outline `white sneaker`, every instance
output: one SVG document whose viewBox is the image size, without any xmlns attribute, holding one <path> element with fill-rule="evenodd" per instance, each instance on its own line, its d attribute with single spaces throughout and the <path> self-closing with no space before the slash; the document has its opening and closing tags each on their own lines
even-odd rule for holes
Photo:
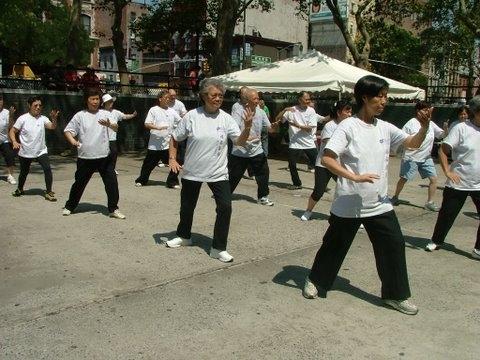
<svg viewBox="0 0 480 360">
<path fill-rule="evenodd" d="M 258 198 L 258 203 L 262 205 L 269 206 L 273 206 L 274 204 L 275 203 L 270 200 L 269 199 L 269 198 L 265 196 L 266 197 L 263 197 L 259 199 Z"/>
<path fill-rule="evenodd" d="M 211 248 L 210 253 L 210 257 L 214 258 L 226 263 L 228 262 L 232 262 L 233 260 L 233 256 L 230 255 L 226 250 L 222 251 L 214 248 Z"/>
<path fill-rule="evenodd" d="M 441 209 L 433 202 L 428 202 L 424 205 L 424 209 L 427 210 L 434 212 L 437 212 Z"/>
<path fill-rule="evenodd" d="M 142 184 L 137 182 L 136 184 L 135 182 L 135 186 L 138 187 L 142 187 Z"/>
<path fill-rule="evenodd" d="M 474 248 L 472 251 L 472 258 L 480 260 L 480 250 Z"/>
<path fill-rule="evenodd" d="M 362 230 L 366 229 L 365 228 L 363 224 L 360 224 L 360 225 L 359 229 Z"/>
<path fill-rule="evenodd" d="M 307 170 L 311 173 L 315 173 L 315 169 L 313 168 Z"/>
<path fill-rule="evenodd" d="M 69 209 L 65 208 L 64 208 L 62 212 L 63 217 L 64 216 L 68 216 L 71 215 L 71 211 Z"/>
<path fill-rule="evenodd" d="M 427 244 L 425 248 L 426 251 L 432 252 L 436 250 L 440 249 L 441 246 L 438 244 L 436 244 L 432 242 L 431 242 Z"/>
<path fill-rule="evenodd" d="M 17 183 L 14 177 L 10 174 L 7 177 L 7 181 L 8 183 L 13 185 L 17 184 Z"/>
<path fill-rule="evenodd" d="M 115 174 L 118 175 L 119 175 L 119 173 L 116 169 L 115 171 Z"/>
<path fill-rule="evenodd" d="M 384 303 L 389 306 L 396 310 L 405 314 L 412 315 L 416 315 L 418 312 L 418 307 L 407 300 L 395 300 L 383 299 Z"/>
<path fill-rule="evenodd" d="M 159 162 L 157 166 L 161 168 L 165 167 L 165 164 L 161 162 L 160 163 Z"/>
<path fill-rule="evenodd" d="M 186 239 L 179 237 L 175 237 L 175 238 L 166 242 L 166 246 L 170 248 L 176 248 L 182 246 L 191 246 L 192 244 L 192 240 L 190 239 Z"/>
<path fill-rule="evenodd" d="M 310 220 L 312 213 L 311 211 L 306 210 L 302 216 L 301 215 L 301 219 L 302 221 L 306 221 Z"/>
<path fill-rule="evenodd" d="M 109 216 L 113 218 L 120 219 L 126 219 L 126 216 L 123 214 L 117 209 L 115 211 L 110 213 Z"/>
<path fill-rule="evenodd" d="M 310 281 L 308 275 L 305 280 L 304 288 L 303 289 L 302 294 L 305 298 L 309 299 L 313 299 L 317 297 L 318 295 L 318 290 L 314 283 L 313 283 Z"/>
</svg>

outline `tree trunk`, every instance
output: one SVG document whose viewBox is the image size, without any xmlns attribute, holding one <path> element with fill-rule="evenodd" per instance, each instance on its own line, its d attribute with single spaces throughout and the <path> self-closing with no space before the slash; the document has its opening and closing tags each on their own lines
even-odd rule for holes
<svg viewBox="0 0 480 360">
<path fill-rule="evenodd" d="M 81 57 L 79 53 L 79 33 L 81 30 L 81 20 L 82 0 L 73 0 L 71 4 L 67 2 L 64 3 L 70 11 L 71 20 L 71 24 L 70 29 L 68 36 L 67 51 L 67 58 L 66 60 L 67 64 L 71 64 L 76 67 L 80 66 L 80 61 Z"/>
<path fill-rule="evenodd" d="M 111 28 L 112 32 L 112 41 L 116 58 L 118 70 L 120 74 L 120 78 L 121 90 L 122 93 L 130 93 L 129 82 L 129 78 L 128 69 L 126 63 L 126 55 L 125 50 L 123 46 L 124 38 L 124 34 L 121 27 L 123 15 L 123 11 L 126 5 L 127 4 L 125 0 L 113 0 L 113 13 L 114 19 L 113 24 Z"/>
<path fill-rule="evenodd" d="M 212 62 L 212 71 L 213 75 L 221 75 L 230 72 L 230 57 L 233 40 L 233 37 L 235 25 L 238 18 L 238 11 L 241 1 L 239 0 L 222 0 L 220 6 L 217 24 L 217 32 L 216 34 L 214 52 Z"/>
</svg>

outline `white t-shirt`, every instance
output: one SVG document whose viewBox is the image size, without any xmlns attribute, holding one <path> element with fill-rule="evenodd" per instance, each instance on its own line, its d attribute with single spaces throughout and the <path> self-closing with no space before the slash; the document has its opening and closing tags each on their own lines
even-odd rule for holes
<svg viewBox="0 0 480 360">
<path fill-rule="evenodd" d="M 417 162 L 423 162 L 426 160 L 431 158 L 431 153 L 433 145 L 435 138 L 440 138 L 444 136 L 444 131 L 437 125 L 434 122 L 430 121 L 429 127 L 425 138 L 421 145 L 418 149 L 404 149 L 403 154 L 403 160 L 411 160 Z M 406 132 L 407 134 L 412 135 L 416 134 L 421 128 L 421 124 L 416 118 L 412 118 L 403 126 L 402 130 Z"/>
<path fill-rule="evenodd" d="M 284 122 L 295 122 L 301 125 L 314 127 L 309 131 L 302 130 L 292 125 L 289 126 L 289 148 L 296 149 L 305 149 L 316 148 L 315 142 L 316 138 L 315 134 L 317 125 L 317 115 L 314 109 L 310 107 L 302 110 L 299 106 L 295 106 L 293 111 L 286 112 L 281 120 Z"/>
<path fill-rule="evenodd" d="M 323 141 L 330 139 L 335 130 L 338 126 L 338 125 L 334 120 L 330 120 L 332 121 L 327 122 L 323 128 L 321 134 L 321 143 L 319 152 L 318 152 L 315 166 L 320 167 L 324 167 L 321 163 L 321 159 L 323 155 L 324 149 L 326 145 L 327 144 Z"/>
<path fill-rule="evenodd" d="M 186 108 L 183 102 L 177 99 L 175 99 L 175 101 L 173 105 L 172 105 L 168 107 L 172 109 L 181 117 L 183 117 L 187 112 Z"/>
<path fill-rule="evenodd" d="M 21 145 L 18 155 L 25 158 L 35 158 L 48 153 L 45 141 L 45 125 L 51 124 L 50 120 L 45 116 L 41 115 L 36 118 L 29 113 L 25 113 L 18 118 L 13 126 L 15 129 L 19 130 L 19 137 Z"/>
<path fill-rule="evenodd" d="M 228 180 L 227 155 L 227 137 L 234 141 L 240 134 L 240 130 L 234 119 L 227 113 L 221 110 L 215 114 L 209 114 L 205 112 L 203 107 L 199 107 L 188 112 L 173 131 L 173 136 L 175 140 L 179 142 L 187 139 L 187 144 L 182 177 L 189 180 L 204 182 L 212 182 Z"/>
<path fill-rule="evenodd" d="M 452 157 L 453 161 L 450 165 L 450 170 L 456 173 L 460 176 L 460 183 L 456 184 L 447 178 L 446 186 L 459 190 L 480 190 L 480 128 L 469 121 L 456 124 L 443 142 L 452 148 Z"/>
<path fill-rule="evenodd" d="M 263 150 L 261 140 L 261 136 L 262 128 L 265 127 L 268 129 L 272 126 L 264 110 L 257 107 L 252 121 L 249 138 L 244 146 L 233 146 L 232 151 L 232 155 L 243 157 L 253 157 L 262 154 Z M 231 114 L 239 127 L 242 132 L 244 128 L 243 114 L 237 111 Z"/>
<path fill-rule="evenodd" d="M 106 110 L 109 115 L 109 119 L 111 123 L 115 123 L 117 124 L 124 119 L 125 115 L 124 113 L 118 110 L 114 109 L 110 111 Z M 116 141 L 117 139 L 117 131 L 111 130 L 113 129 L 108 128 L 109 140 L 110 141 Z"/>
<path fill-rule="evenodd" d="M 9 142 L 8 131 L 9 133 L 9 110 L 3 108 L 0 112 L 0 144 Z"/>
<path fill-rule="evenodd" d="M 342 121 L 332 135 L 325 148 L 332 151 L 336 154 L 341 165 L 348 170 L 356 174 L 370 173 L 379 175 L 379 179 L 371 183 L 357 183 L 342 177 L 338 177 L 334 199 L 332 205 L 331 212 L 340 217 L 353 218 L 375 216 L 392 210 L 393 208 L 387 196 L 388 186 L 388 166 L 390 150 L 399 146 L 408 138 L 407 134 L 392 124 L 375 118 L 373 124 L 368 124 L 356 117 L 351 117 Z"/>
<path fill-rule="evenodd" d="M 232 105 L 231 113 L 232 117 L 235 116 L 243 116 L 244 110 L 244 106 L 239 99 L 239 101 L 238 101 Z"/>
<path fill-rule="evenodd" d="M 148 149 L 156 151 L 161 150 L 165 150 L 169 149 L 169 144 L 171 136 L 172 131 L 177 125 L 181 119 L 177 112 L 172 108 L 164 109 L 157 105 L 150 109 L 145 120 L 145 124 L 152 124 L 156 126 L 161 127 L 168 126 L 168 129 L 162 130 L 150 130 L 150 136 L 148 145 Z"/>
<path fill-rule="evenodd" d="M 110 114 L 107 110 L 100 109 L 96 113 L 92 113 L 85 110 L 80 111 L 75 114 L 65 128 L 63 132 L 70 132 L 73 136 L 77 138 L 81 145 L 78 149 L 78 157 L 84 159 L 98 159 L 107 157 L 109 153 L 109 134 L 112 130 L 107 128 L 106 126 L 100 125 L 98 121 L 108 119 Z"/>
</svg>

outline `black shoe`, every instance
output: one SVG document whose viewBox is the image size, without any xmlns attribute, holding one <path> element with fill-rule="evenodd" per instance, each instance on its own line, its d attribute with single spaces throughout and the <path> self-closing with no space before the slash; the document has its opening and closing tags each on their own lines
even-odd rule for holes
<svg viewBox="0 0 480 360">
<path fill-rule="evenodd" d="M 22 190 L 16 189 L 12 194 L 12 196 L 16 197 L 20 197 L 20 196 L 24 195 L 24 191 Z"/>
</svg>

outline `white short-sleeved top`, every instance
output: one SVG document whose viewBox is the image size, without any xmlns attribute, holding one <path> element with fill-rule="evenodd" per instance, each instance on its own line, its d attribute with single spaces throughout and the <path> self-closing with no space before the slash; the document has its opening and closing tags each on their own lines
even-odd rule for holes
<svg viewBox="0 0 480 360">
<path fill-rule="evenodd" d="M 78 157 L 84 159 L 98 159 L 107 157 L 109 153 L 109 132 L 113 131 L 107 127 L 99 124 L 99 120 L 104 120 L 109 118 L 110 113 L 106 110 L 100 109 L 96 113 L 92 113 L 86 110 L 78 111 L 72 118 L 65 128 L 63 132 L 69 132 L 78 139 L 81 145 L 78 149 Z"/>
<path fill-rule="evenodd" d="M 302 130 L 294 126 L 289 125 L 289 148 L 296 149 L 303 149 L 316 148 L 315 142 L 316 138 L 317 115 L 314 109 L 310 107 L 303 109 L 296 105 L 293 110 L 285 113 L 282 119 L 283 122 L 295 122 L 301 125 L 314 127 L 309 131 Z"/>
<path fill-rule="evenodd" d="M 35 158 L 48 153 L 45 141 L 45 125 L 51 124 L 50 120 L 45 116 L 41 115 L 37 117 L 32 116 L 30 113 L 25 113 L 18 118 L 13 126 L 13 127 L 19 131 L 19 137 L 21 146 L 18 155 L 25 158 Z"/>
<path fill-rule="evenodd" d="M 227 113 L 221 110 L 214 114 L 210 114 L 205 112 L 203 107 L 199 107 L 188 112 L 173 131 L 173 136 L 176 141 L 182 141 L 187 139 L 187 144 L 182 177 L 189 180 L 204 182 L 212 182 L 228 180 L 227 155 L 227 139 L 230 138 L 233 142 L 241 134 L 240 130 L 234 119 Z"/>
<path fill-rule="evenodd" d="M 392 124 L 375 118 L 373 124 L 368 124 L 356 117 L 351 117 L 342 121 L 332 135 L 325 148 L 337 154 L 340 164 L 348 170 L 356 174 L 370 173 L 379 175 L 379 179 L 371 183 L 358 183 L 338 176 L 333 204 L 330 212 L 340 217 L 353 218 L 374 216 L 393 210 L 387 194 L 388 188 L 388 167 L 390 150 L 397 148 L 410 136 Z"/>
<path fill-rule="evenodd" d="M 450 170 L 458 174 L 460 178 L 460 183 L 456 184 L 449 179 L 446 182 L 446 186 L 459 190 L 480 190 L 480 128 L 468 120 L 455 125 L 447 136 L 442 142 L 452 148 L 452 157 L 453 161 L 450 165 Z"/>
<path fill-rule="evenodd" d="M 422 162 L 426 160 L 431 158 L 431 153 L 433 145 L 435 138 L 440 138 L 444 136 L 444 131 L 437 125 L 431 121 L 425 138 L 421 145 L 418 149 L 404 149 L 402 158 L 406 160 L 411 160 L 417 162 Z M 406 132 L 407 134 L 412 135 L 416 134 L 421 129 L 421 125 L 417 118 L 412 118 L 403 126 L 402 130 Z"/>
<path fill-rule="evenodd" d="M 0 112 L 0 144 L 3 143 L 9 142 L 8 132 L 9 130 L 9 110 L 3 108 Z"/>
<path fill-rule="evenodd" d="M 262 127 L 270 128 L 271 124 L 264 110 L 257 107 L 252 121 L 252 125 L 250 131 L 249 139 L 244 146 L 233 146 L 232 151 L 232 155 L 243 157 L 253 157 L 262 154 L 263 150 L 261 140 Z M 244 129 L 243 113 L 237 111 L 231 114 L 239 127 L 242 132 Z"/>
<path fill-rule="evenodd" d="M 338 126 L 338 125 L 334 120 L 330 120 L 332 121 L 327 122 L 323 128 L 321 134 L 321 143 L 319 152 L 318 152 L 315 166 L 320 167 L 324 167 L 321 163 L 321 159 L 323 155 L 324 149 L 326 145 L 325 139 L 326 140 L 330 139 L 335 130 Z"/>
<path fill-rule="evenodd" d="M 177 99 L 175 99 L 175 101 L 173 105 L 168 107 L 176 111 L 177 114 L 181 117 L 183 117 L 187 112 L 186 108 L 183 102 Z"/>
<path fill-rule="evenodd" d="M 162 130 L 150 130 L 150 134 L 148 146 L 148 149 L 156 151 L 169 149 L 169 144 L 171 136 L 173 130 L 177 125 L 181 119 L 177 112 L 172 108 L 164 109 L 157 105 L 150 109 L 145 120 L 145 124 L 152 124 L 159 127 L 163 127 L 168 126 L 168 129 Z"/>
<path fill-rule="evenodd" d="M 110 111 L 106 110 L 109 114 L 109 119 L 111 123 L 113 123 L 117 124 L 125 118 L 125 114 L 119 110 L 113 109 Z M 117 131 L 115 131 L 109 128 L 108 131 L 109 137 L 109 141 L 116 141 L 117 139 Z"/>
</svg>

